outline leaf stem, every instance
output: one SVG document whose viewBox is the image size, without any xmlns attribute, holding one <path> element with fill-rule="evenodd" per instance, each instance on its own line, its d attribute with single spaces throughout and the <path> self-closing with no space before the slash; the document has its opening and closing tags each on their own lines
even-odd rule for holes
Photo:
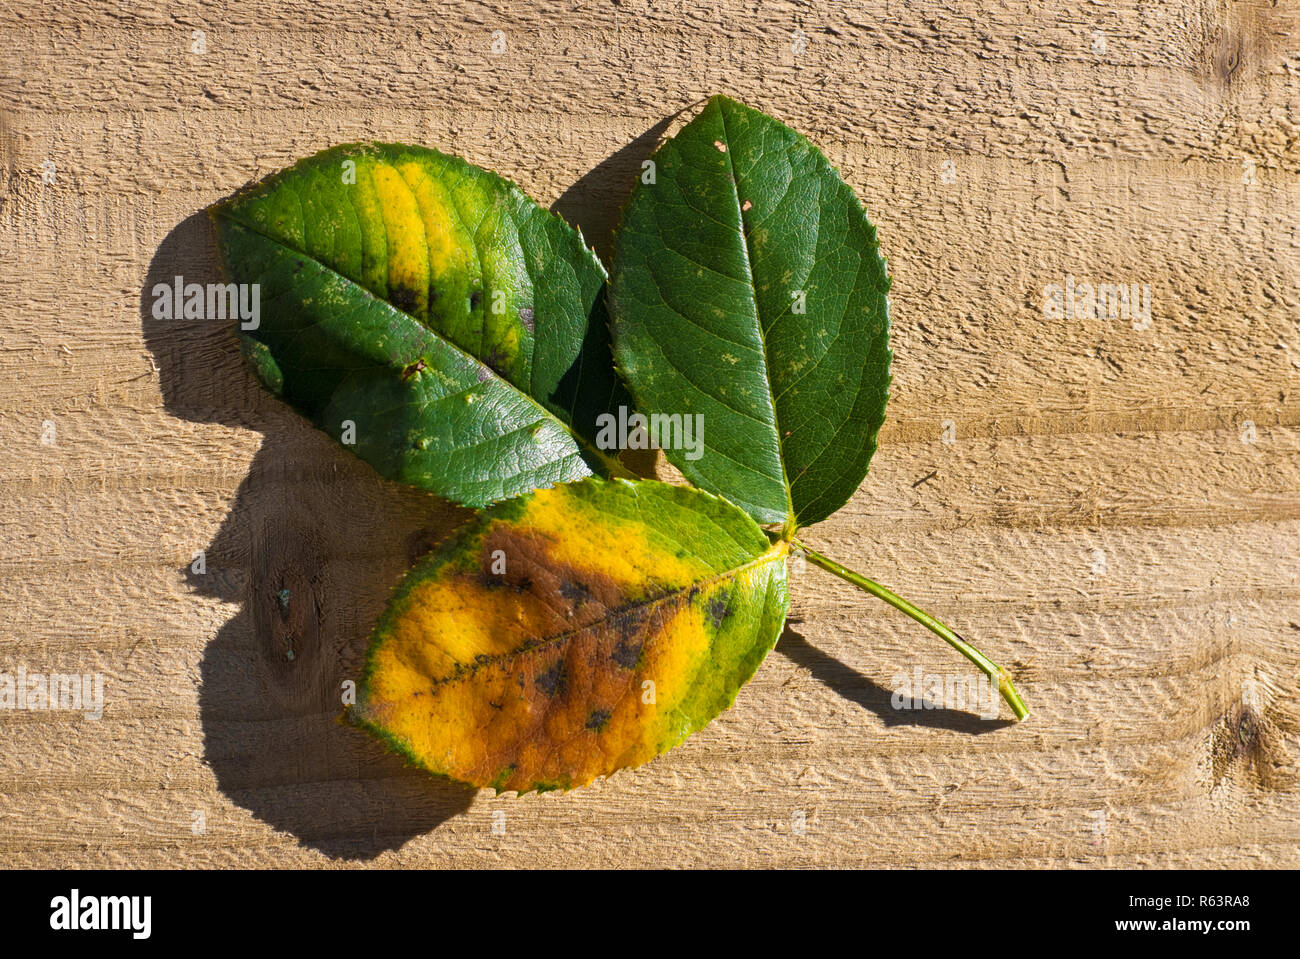
<svg viewBox="0 0 1300 959">
<path fill-rule="evenodd" d="M 1000 693 L 1019 721 L 1025 719 L 1029 711 L 1015 687 L 1009 674 L 957 634 L 930 615 L 885 587 L 843 566 L 796 540 L 792 540 L 792 545 L 803 551 L 811 562 L 884 601 L 928 628 L 960 652 L 997 684 Z"/>
<path fill-rule="evenodd" d="M 636 480 L 642 478 L 634 471 L 625 465 L 617 455 L 611 457 L 596 448 L 584 443 L 588 450 L 592 451 L 608 469 L 608 477 L 613 478 L 619 478 Z"/>
<path fill-rule="evenodd" d="M 641 479 L 639 475 L 621 461 L 618 450 L 613 451 L 613 455 L 590 442 L 576 431 L 569 427 L 569 431 L 582 450 L 591 455 L 583 457 L 588 466 L 592 466 L 593 458 L 605 468 L 605 478 Z"/>
</svg>

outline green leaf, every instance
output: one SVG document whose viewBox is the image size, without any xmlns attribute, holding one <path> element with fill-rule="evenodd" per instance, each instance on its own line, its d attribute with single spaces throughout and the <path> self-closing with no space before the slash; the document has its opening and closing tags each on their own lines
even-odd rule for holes
<svg viewBox="0 0 1300 959">
<path fill-rule="evenodd" d="M 728 707 L 776 642 L 788 607 L 785 541 L 772 544 L 750 517 L 729 502 L 702 491 L 658 482 L 591 479 L 537 492 L 490 508 L 410 572 L 376 628 L 353 717 L 429 771 L 481 787 L 520 791 L 575 788 L 622 768 L 639 765 L 679 743 Z"/>
<path fill-rule="evenodd" d="M 385 144 L 356 144 L 332 148 L 307 159 L 212 209 L 224 263 L 232 282 L 259 285 L 260 315 L 245 352 L 263 383 L 387 477 L 423 488 L 464 505 L 480 506 L 542 487 L 598 473 L 620 472 L 614 457 L 595 450 L 596 418 L 627 400 L 613 370 L 603 303 L 604 269 L 577 232 L 499 176 L 433 149 Z"/>
<path fill-rule="evenodd" d="M 704 452 L 692 461 L 685 450 L 664 449 L 667 457 L 694 484 L 726 496 L 761 522 L 803 526 L 825 518 L 846 502 L 864 478 L 885 413 L 890 377 L 888 278 L 874 230 L 855 194 L 807 139 L 770 117 L 720 95 L 654 154 L 654 183 L 637 182 L 616 236 L 610 300 L 616 359 L 641 414 L 703 414 Z"/>
</svg>

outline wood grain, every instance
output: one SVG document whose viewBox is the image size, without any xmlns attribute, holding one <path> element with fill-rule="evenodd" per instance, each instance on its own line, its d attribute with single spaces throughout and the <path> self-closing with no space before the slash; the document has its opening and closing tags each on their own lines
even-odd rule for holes
<svg viewBox="0 0 1300 959">
<path fill-rule="evenodd" d="M 0 8 L 0 486 L 0 668 L 103 673 L 104 717 L 0 710 L 0 857 L 17 866 L 1136 866 L 1295 867 L 1300 864 L 1300 129 L 1300 6 L 1293 1 L 1086 4 L 979 0 L 849 3 L 648 0 L 503 3 L 208 2 L 175 5 L 17 0 Z M 178 273 L 203 283 L 215 264 L 202 208 L 250 181 L 330 144 L 369 137 L 439 146 L 503 173 L 577 224 L 601 253 L 642 159 L 695 102 L 725 91 L 798 127 L 820 145 L 868 205 L 891 263 L 896 360 L 893 401 L 871 474 L 851 504 L 805 539 L 939 615 L 1016 673 L 1033 712 L 1026 724 L 982 721 L 972 710 L 897 710 L 890 703 L 899 674 L 967 675 L 965 663 L 909 620 L 814 569 L 794 573 L 792 625 L 735 707 L 686 744 L 649 765 L 565 796 L 494 798 L 428 780 L 337 720 L 340 683 L 356 675 L 368 630 L 405 566 L 466 514 L 383 481 L 264 393 L 243 369 L 229 335 L 207 323 L 153 321 L 148 290 Z M 1152 324 L 1045 316 L 1044 289 L 1065 279 L 1150 285 Z"/>
</svg>

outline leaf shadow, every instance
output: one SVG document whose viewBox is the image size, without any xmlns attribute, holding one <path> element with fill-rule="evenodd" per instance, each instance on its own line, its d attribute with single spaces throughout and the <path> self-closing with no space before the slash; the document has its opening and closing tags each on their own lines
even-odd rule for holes
<svg viewBox="0 0 1300 959">
<path fill-rule="evenodd" d="M 190 563 L 179 571 L 194 594 L 241 607 L 206 646 L 200 666 L 199 706 L 205 757 L 223 793 L 257 818 L 331 858 L 367 860 L 399 847 L 470 807 L 475 792 L 416 769 L 368 735 L 341 722 L 343 682 L 359 680 L 368 636 L 393 587 L 413 561 L 471 515 L 435 497 L 388 482 L 263 390 L 243 362 L 230 322 L 153 318 L 155 284 L 219 282 L 214 233 L 205 212 L 178 223 L 154 253 L 140 298 L 145 344 L 155 358 L 165 410 L 182 421 L 261 431 L 264 438 L 215 536 L 205 547 L 202 571 Z M 194 485 L 177 496 L 201 495 L 220 485 L 220 463 L 204 463 L 198 449 L 193 471 L 209 489 Z"/>
<path fill-rule="evenodd" d="M 643 171 L 642 164 L 651 154 L 680 112 L 658 122 L 595 166 L 572 185 L 553 203 L 551 210 L 579 229 L 587 243 L 608 268 L 611 262 L 613 233 L 632 190 Z"/>
<path fill-rule="evenodd" d="M 848 701 L 876 714 L 887 727 L 906 726 L 943 729 L 974 735 L 980 735 L 1016 724 L 1013 720 L 1001 719 L 985 720 L 977 714 L 961 710 L 929 707 L 908 709 L 895 708 L 892 703 L 893 692 L 837 659 L 811 645 L 803 635 L 792 628 L 788 623 L 774 648 L 798 666 L 805 668 L 819 681 Z"/>
<path fill-rule="evenodd" d="M 612 259 L 613 232 L 621 217 L 622 211 L 643 169 L 642 164 L 653 152 L 676 118 L 690 106 L 656 123 L 592 168 L 565 191 L 551 206 L 551 210 L 581 232 L 584 240 L 608 269 Z M 643 478 L 655 476 L 658 457 L 654 450 L 624 450 L 620 457 L 624 465 Z M 630 410 L 634 407 L 631 398 L 620 382 L 617 402 L 623 402 Z M 603 303 L 596 314 L 608 321 Z"/>
</svg>

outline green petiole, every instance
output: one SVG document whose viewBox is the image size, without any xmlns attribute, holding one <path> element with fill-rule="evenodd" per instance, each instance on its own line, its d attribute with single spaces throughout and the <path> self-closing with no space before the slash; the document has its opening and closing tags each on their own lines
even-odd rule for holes
<svg viewBox="0 0 1300 959">
<path fill-rule="evenodd" d="M 801 550 L 813 564 L 818 566 L 873 595 L 908 615 L 942 638 L 977 666 L 991 681 L 995 681 L 1002 696 L 1019 720 L 1025 719 L 1029 711 L 1015 687 L 1009 674 L 957 634 L 930 615 L 885 587 L 843 566 L 792 538 L 792 545 Z"/>
</svg>

